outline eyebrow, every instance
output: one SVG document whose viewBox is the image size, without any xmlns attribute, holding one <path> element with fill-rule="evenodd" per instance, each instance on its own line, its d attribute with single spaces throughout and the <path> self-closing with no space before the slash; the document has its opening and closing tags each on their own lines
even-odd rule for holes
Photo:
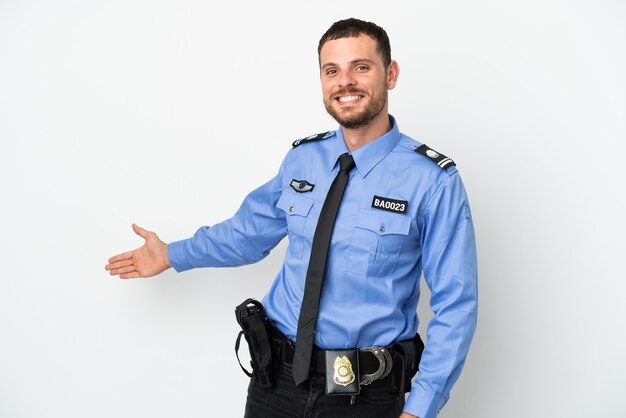
<svg viewBox="0 0 626 418">
<path fill-rule="evenodd" d="M 349 63 L 352 65 L 359 63 L 368 63 L 374 65 L 375 61 L 365 58 L 359 58 L 354 60 L 353 60 Z M 323 69 L 327 67 L 336 66 L 338 66 L 338 64 L 331 62 L 324 64 L 321 68 Z"/>
</svg>

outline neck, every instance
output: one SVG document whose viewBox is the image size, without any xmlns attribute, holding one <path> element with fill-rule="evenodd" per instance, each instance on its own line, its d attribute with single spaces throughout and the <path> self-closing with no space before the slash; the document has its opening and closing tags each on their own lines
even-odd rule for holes
<svg viewBox="0 0 626 418">
<path fill-rule="evenodd" d="M 369 123 L 365 126 L 355 129 L 346 128 L 342 126 L 342 131 L 345 143 L 350 152 L 353 152 L 368 143 L 390 131 L 391 127 L 388 114 L 386 110 L 383 110 Z"/>
</svg>

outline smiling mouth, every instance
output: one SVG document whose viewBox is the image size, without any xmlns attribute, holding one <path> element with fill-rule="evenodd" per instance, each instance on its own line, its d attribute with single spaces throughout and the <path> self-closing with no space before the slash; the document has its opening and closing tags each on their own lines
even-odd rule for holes
<svg viewBox="0 0 626 418">
<path fill-rule="evenodd" d="M 360 101 L 363 97 L 362 95 L 353 94 L 351 95 L 347 95 L 336 97 L 335 100 L 342 104 L 355 104 Z"/>
</svg>

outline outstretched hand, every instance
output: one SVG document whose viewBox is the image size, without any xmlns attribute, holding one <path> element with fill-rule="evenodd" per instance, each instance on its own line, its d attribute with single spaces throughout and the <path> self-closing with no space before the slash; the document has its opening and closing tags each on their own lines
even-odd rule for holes
<svg viewBox="0 0 626 418">
<path fill-rule="evenodd" d="M 171 267 L 167 255 L 167 244 L 160 240 L 154 232 L 148 231 L 134 224 L 132 226 L 135 233 L 146 240 L 144 245 L 134 250 L 119 254 L 110 258 L 105 268 L 112 275 L 119 275 L 120 279 L 151 277 L 158 274 Z"/>
</svg>

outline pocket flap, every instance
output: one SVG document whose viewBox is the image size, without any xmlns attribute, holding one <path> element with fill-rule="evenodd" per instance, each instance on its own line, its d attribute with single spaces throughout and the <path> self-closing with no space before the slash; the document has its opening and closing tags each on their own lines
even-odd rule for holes
<svg viewBox="0 0 626 418">
<path fill-rule="evenodd" d="M 307 217 L 315 201 L 312 199 L 301 196 L 287 192 L 283 192 L 276 205 L 279 208 L 285 211 L 287 215 L 297 215 Z"/>
<path fill-rule="evenodd" d="M 401 214 L 389 213 L 382 211 L 366 209 L 361 209 L 358 214 L 357 227 L 369 230 L 379 235 L 397 234 L 404 235 L 408 235 L 410 229 L 411 221 L 411 217 Z"/>
</svg>

